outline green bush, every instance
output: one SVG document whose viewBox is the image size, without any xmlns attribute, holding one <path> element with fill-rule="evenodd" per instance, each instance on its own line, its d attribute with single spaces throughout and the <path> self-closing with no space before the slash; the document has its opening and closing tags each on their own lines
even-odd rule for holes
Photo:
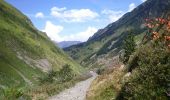
<svg viewBox="0 0 170 100">
<path fill-rule="evenodd" d="M 69 67 L 71 66 L 67 64 L 65 65 L 64 65 L 60 71 L 56 71 L 52 70 L 48 72 L 48 73 L 45 77 L 39 78 L 40 83 L 43 83 L 41 84 L 46 83 L 53 83 L 55 80 L 55 78 L 57 83 L 58 81 L 58 83 L 70 81 L 72 79 L 74 79 L 72 78 L 76 75 L 73 74 L 73 70 Z"/>
<path fill-rule="evenodd" d="M 127 80 L 122 88 L 118 97 L 116 98 L 119 100 L 129 99 L 136 100 L 168 100 L 168 98 L 167 94 L 169 91 L 168 92 L 170 81 L 170 53 L 166 46 L 162 46 L 165 45 L 161 43 L 157 44 L 153 43 L 149 43 L 138 49 L 138 50 L 135 56 L 136 57 L 133 57 L 131 64 L 130 63 L 129 67 L 132 71 L 132 75 L 130 76 L 129 80 Z"/>
<path fill-rule="evenodd" d="M 101 67 L 97 69 L 96 73 L 100 75 L 105 71 L 105 68 Z"/>
<path fill-rule="evenodd" d="M 135 48 L 136 44 L 134 39 L 134 35 L 130 33 L 131 34 L 128 34 L 123 43 L 124 54 L 123 61 L 125 63 L 127 63 L 131 54 L 135 51 Z"/>
<path fill-rule="evenodd" d="M 73 74 L 73 70 L 69 67 L 71 66 L 67 64 L 66 65 L 65 64 L 59 72 L 59 80 L 62 82 L 70 81 L 72 79 L 74 79 L 72 78 L 76 75 Z"/>
<path fill-rule="evenodd" d="M 54 78 L 57 77 L 58 72 L 53 70 L 50 70 L 47 74 L 46 76 L 42 77 L 39 78 L 40 83 L 43 83 L 41 84 L 46 83 L 53 83 L 54 82 Z"/>
<path fill-rule="evenodd" d="M 22 96 L 23 94 L 23 93 L 22 89 L 14 88 L 16 87 L 13 87 L 9 88 L 3 89 L 3 92 L 4 100 L 16 100 Z"/>
</svg>

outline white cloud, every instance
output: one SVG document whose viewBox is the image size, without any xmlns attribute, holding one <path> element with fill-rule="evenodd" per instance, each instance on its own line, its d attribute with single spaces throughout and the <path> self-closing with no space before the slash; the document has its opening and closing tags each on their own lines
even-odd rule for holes
<svg viewBox="0 0 170 100">
<path fill-rule="evenodd" d="M 81 32 L 66 35 L 62 35 L 61 33 L 63 30 L 64 29 L 63 26 L 53 24 L 51 21 L 47 21 L 45 27 L 43 31 L 47 33 L 48 37 L 50 37 L 51 40 L 59 42 L 64 41 L 83 41 L 81 42 L 87 41 L 89 37 L 93 36 L 97 31 L 97 28 L 88 26 L 87 29 Z M 69 22 L 81 22 L 94 19 L 98 17 L 99 15 L 98 13 L 94 12 L 89 9 L 68 9 L 65 7 L 62 8 L 54 7 L 52 8 L 51 9 L 51 16 L 53 16 L 53 18 L 61 19 L 62 21 Z M 136 7 L 135 3 L 131 3 L 129 6 L 129 9 L 126 11 L 117 11 L 106 9 L 102 11 L 101 11 L 100 15 L 106 22 L 106 20 L 110 22 L 114 22 L 116 21 L 123 16 L 126 12 L 130 12 L 131 11 Z M 44 16 L 43 13 L 42 15 Z M 40 13 L 39 15 L 41 15 Z"/>
<path fill-rule="evenodd" d="M 136 9 L 136 7 L 135 3 L 131 3 L 129 6 L 129 8 L 128 12 L 131 12 L 135 7 Z"/>
<path fill-rule="evenodd" d="M 90 37 L 94 35 L 95 32 L 96 34 L 97 30 L 95 27 L 88 27 L 85 31 L 77 33 L 78 34 L 73 34 L 63 37 L 63 40 L 68 41 L 76 41 L 74 40 L 79 41 L 80 41 L 84 42 L 88 40 L 89 38 Z"/>
<path fill-rule="evenodd" d="M 74 40 L 78 41 L 82 41 L 82 42 L 86 41 L 89 37 L 93 36 L 96 31 L 97 33 L 97 29 L 94 27 L 88 27 L 85 31 L 74 34 L 71 34 L 63 36 L 59 33 L 64 29 L 62 26 L 53 24 L 51 21 L 47 21 L 44 29 L 43 32 L 46 32 L 47 35 L 51 40 L 59 42 L 64 41 L 76 41 Z"/>
<path fill-rule="evenodd" d="M 110 21 L 110 22 L 114 22 L 118 20 L 120 18 L 126 13 L 122 11 L 118 11 L 108 10 L 104 10 L 100 13 L 103 14 L 107 15 Z"/>
<path fill-rule="evenodd" d="M 64 28 L 62 26 L 58 25 L 54 25 L 51 21 L 47 21 L 44 29 L 43 32 L 46 32 L 47 36 L 52 40 L 57 41 L 62 41 L 62 40 L 59 34 Z"/>
<path fill-rule="evenodd" d="M 115 22 L 116 21 L 124 15 L 125 13 L 130 12 L 135 8 L 136 8 L 136 7 L 135 3 L 131 3 L 129 6 L 128 10 L 127 11 L 123 11 L 119 10 L 121 11 L 116 11 L 108 9 L 106 9 L 102 11 L 101 12 L 102 15 L 106 15 L 108 21 L 109 19 L 109 22 Z"/>
<path fill-rule="evenodd" d="M 143 2 L 144 2 L 148 0 L 140 0 Z"/>
<path fill-rule="evenodd" d="M 67 9 L 66 7 L 61 8 L 55 7 L 51 8 L 51 11 L 63 11 Z"/>
<path fill-rule="evenodd" d="M 37 12 L 39 13 L 36 13 L 35 17 L 38 18 L 44 18 L 44 14 L 41 12 Z"/>
<path fill-rule="evenodd" d="M 69 22 L 82 22 L 88 20 L 93 19 L 99 16 L 98 13 L 94 12 L 89 9 L 75 9 L 67 10 L 64 6 L 64 8 L 53 7 L 52 9 L 51 7 L 51 15 L 57 18 L 63 19 L 64 21 Z"/>
</svg>

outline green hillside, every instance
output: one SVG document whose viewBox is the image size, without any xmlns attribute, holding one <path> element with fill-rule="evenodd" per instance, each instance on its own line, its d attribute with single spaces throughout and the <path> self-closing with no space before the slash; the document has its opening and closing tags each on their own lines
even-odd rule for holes
<svg viewBox="0 0 170 100">
<path fill-rule="evenodd" d="M 70 65 L 73 70 L 75 74 L 78 74 L 83 70 L 80 65 L 76 63 L 70 58 L 60 49 L 54 45 L 48 37 L 47 37 L 45 33 L 41 32 L 36 29 L 28 18 L 19 11 L 13 7 L 2 0 L 0 0 L 0 89 L 14 86 L 17 87 L 27 87 L 31 86 L 36 85 L 38 81 L 38 77 L 42 77 L 50 70 L 56 70 L 56 71 L 61 69 L 63 65 L 68 64 Z M 2 95 L 1 90 L 0 92 Z"/>
<path fill-rule="evenodd" d="M 94 41 L 96 42 L 106 37 L 110 40 L 95 52 L 96 56 L 90 56 L 90 60 L 87 59 L 83 64 L 88 64 L 92 67 L 91 65 L 98 63 L 98 65 L 108 61 L 110 65 L 107 64 L 101 65 L 105 67 L 105 68 L 99 70 L 100 75 L 93 81 L 86 96 L 87 100 L 170 100 L 170 16 L 170 0 L 147 0 L 146 2 L 139 6 L 133 11 L 124 15 L 121 19 L 114 23 L 109 25 L 112 28 L 107 27 L 104 29 L 109 29 L 102 33 L 98 33 L 93 36 L 87 43 L 91 41 Z M 78 50 L 83 51 L 85 47 L 90 45 L 85 45 L 81 47 L 80 46 L 74 49 L 74 47 L 66 48 L 66 50 L 69 54 L 73 50 Z M 120 26 L 116 28 L 112 27 L 114 25 Z M 112 34 L 107 34 L 107 32 L 115 32 Z M 124 30 L 123 34 L 119 30 Z M 119 35 L 114 37 L 115 34 L 121 34 Z M 90 63 L 91 59 L 96 59 L 91 62 Z M 127 30 L 126 28 L 132 28 Z M 109 61 L 108 59 L 114 59 Z M 92 46 L 93 42 L 91 42 Z M 99 61 L 95 61 L 99 59 Z M 127 34 L 132 33 L 134 34 Z"/>
<path fill-rule="evenodd" d="M 90 68 L 98 67 L 106 65 L 108 65 L 108 64 L 104 62 L 104 63 L 100 61 L 107 60 L 105 61 L 111 60 L 114 56 L 119 54 L 119 52 L 122 48 L 121 46 L 124 39 L 128 33 L 132 33 L 135 34 L 135 39 L 137 43 L 141 41 L 142 37 L 146 31 L 146 29 L 144 26 L 144 22 L 146 18 L 165 17 L 167 17 L 170 13 L 170 0 L 146 0 L 148 1 L 140 5 L 131 12 L 126 13 L 124 16 L 117 21 L 108 25 L 108 26 L 103 29 L 101 29 L 90 38 L 87 42 L 72 46 L 64 49 L 71 57 L 79 63 L 84 66 L 90 66 Z"/>
<path fill-rule="evenodd" d="M 153 24 L 155 28 L 149 28 L 147 29 L 152 31 L 151 32 L 149 38 L 145 38 L 137 47 L 128 45 L 128 44 L 132 44 L 134 43 L 132 37 L 128 37 L 124 43 L 126 44 L 124 48 L 126 52 L 124 57 L 120 57 L 123 59 L 121 61 L 125 63 L 118 62 L 112 65 L 112 69 L 105 69 L 102 73 L 92 84 L 87 95 L 87 100 L 141 100 L 169 100 L 170 95 L 169 97 L 170 90 L 169 92 L 170 85 L 169 87 L 170 79 L 170 44 L 170 31 L 167 31 L 170 26 L 170 25 L 167 25 L 167 22 L 170 22 L 170 19 L 162 19 L 164 20 L 168 20 L 164 23 L 157 26 L 155 25 L 161 22 L 157 21 L 154 21 L 157 19 L 150 19 L 156 24 Z M 131 53 L 128 59 L 128 56 L 129 52 L 131 52 Z M 134 47 L 136 48 L 133 50 L 129 48 L 133 48 Z M 127 58 L 127 62 L 124 62 L 126 60 Z M 157 32 L 157 34 L 153 33 Z M 119 57 L 116 58 L 119 59 Z"/>
</svg>

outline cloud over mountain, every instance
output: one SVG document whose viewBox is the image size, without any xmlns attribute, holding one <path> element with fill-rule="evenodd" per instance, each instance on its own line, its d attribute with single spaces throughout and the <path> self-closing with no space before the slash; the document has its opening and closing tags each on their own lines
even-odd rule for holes
<svg viewBox="0 0 170 100">
<path fill-rule="evenodd" d="M 53 24 L 51 21 L 47 21 L 45 27 L 42 31 L 45 32 L 46 32 L 46 33 L 51 40 L 59 42 L 64 41 L 73 41 L 75 40 L 84 42 L 85 41 L 90 37 L 96 32 L 97 32 L 97 28 L 93 27 L 89 27 L 85 30 L 84 31 L 72 34 L 62 36 L 64 35 L 60 34 L 61 30 L 62 32 L 64 28 L 63 26 Z"/>
</svg>

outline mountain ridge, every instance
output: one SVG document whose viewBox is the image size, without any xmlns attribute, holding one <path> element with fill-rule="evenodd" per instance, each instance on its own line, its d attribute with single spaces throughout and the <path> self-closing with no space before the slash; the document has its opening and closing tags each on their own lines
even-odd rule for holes
<svg viewBox="0 0 170 100">
<path fill-rule="evenodd" d="M 75 45 L 81 43 L 81 41 L 61 41 L 63 42 L 58 42 L 57 44 L 60 48 L 64 48 L 69 47 L 73 45 Z"/>
<path fill-rule="evenodd" d="M 127 33 L 133 32 L 135 35 L 135 39 L 137 40 L 141 40 L 142 34 L 143 36 L 146 30 L 146 29 L 144 25 L 146 17 L 147 18 L 166 17 L 170 14 L 169 9 L 170 11 L 170 0 L 147 0 L 147 1 L 140 5 L 132 11 L 127 13 L 124 15 L 118 20 L 106 26 L 105 28 L 101 29 L 97 32 L 86 42 L 81 44 L 68 47 L 64 49 L 71 57 L 79 63 L 84 66 L 90 66 L 92 67 L 101 66 L 103 65 L 98 62 L 104 55 L 106 59 L 114 56 L 118 54 L 121 49 L 121 46 L 120 46 L 122 43 L 124 38 L 126 37 Z"/>
</svg>

